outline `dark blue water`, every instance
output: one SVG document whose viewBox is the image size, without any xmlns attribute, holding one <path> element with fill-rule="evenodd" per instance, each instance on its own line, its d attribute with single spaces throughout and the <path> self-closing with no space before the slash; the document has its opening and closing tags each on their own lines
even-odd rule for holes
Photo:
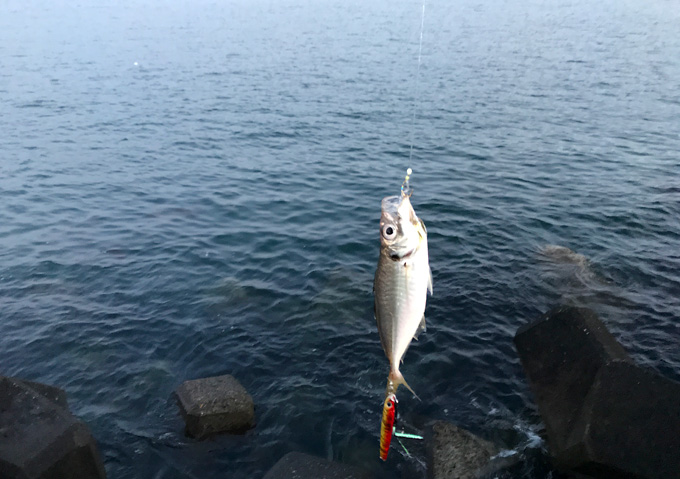
<svg viewBox="0 0 680 479">
<path fill-rule="evenodd" d="M 69 2 L 4 0 L 0 10 L 0 373 L 59 385 L 67 391 L 72 409 L 92 427 L 111 478 L 177 478 L 259 477 L 288 451 L 301 451 L 364 467 L 379 477 L 425 477 L 423 447 L 409 442 L 412 458 L 395 446 L 386 465 L 378 462 L 379 422 L 388 364 L 381 349 L 372 312 L 372 279 L 378 255 L 378 224 L 381 197 L 397 193 L 407 167 L 412 166 L 413 206 L 428 226 L 434 293 L 427 308 L 428 330 L 407 353 L 402 371 L 423 402 L 401 393 L 402 423 L 414 433 L 430 418 L 449 420 L 489 437 L 524 457 L 523 478 L 549 477 L 538 415 L 511 340 L 518 327 L 561 302 L 594 308 L 638 362 L 680 380 L 680 134 L 680 10 L 675 0 L 427 2 L 420 77 L 416 80 L 421 4 L 417 1 L 282 0 Z M 227 373 L 235 375 L 255 398 L 257 425 L 248 435 L 198 442 L 185 438 L 172 391 L 184 380 Z M 584 264 L 562 263 L 539 254 L 544 245 L 563 245 L 589 258 Z"/>
</svg>

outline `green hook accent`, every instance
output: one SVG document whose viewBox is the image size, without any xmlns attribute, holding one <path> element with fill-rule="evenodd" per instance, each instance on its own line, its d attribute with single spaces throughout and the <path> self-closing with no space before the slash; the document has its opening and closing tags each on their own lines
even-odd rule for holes
<svg viewBox="0 0 680 479">
<path fill-rule="evenodd" d="M 425 438 L 422 436 L 413 434 L 403 433 L 399 433 L 395 431 L 394 432 L 393 434 L 397 437 L 405 438 L 410 439 L 415 439 L 422 440 Z"/>
</svg>

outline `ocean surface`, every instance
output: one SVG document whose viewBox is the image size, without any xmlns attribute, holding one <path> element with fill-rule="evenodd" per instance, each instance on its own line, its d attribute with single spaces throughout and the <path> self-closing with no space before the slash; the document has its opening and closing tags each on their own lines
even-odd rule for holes
<svg viewBox="0 0 680 479">
<path fill-rule="evenodd" d="M 427 308 L 428 331 L 408 350 L 401 370 L 422 401 L 400 392 L 401 427 L 418 434 L 430 419 L 444 419 L 467 428 L 521 455 L 521 478 L 554 478 L 541 437 L 543 427 L 511 339 L 518 328 L 560 303 L 592 307 L 638 363 L 680 381 L 680 7 L 676 0 L 536 1 L 426 1 L 420 70 L 418 64 L 422 2 L 409 0 L 184 0 L 60 1 L 4 0 L 0 6 L 0 373 L 62 386 L 73 411 L 88 423 L 100 447 L 109 478 L 259 478 L 288 451 L 299 451 L 366 468 L 377 478 L 422 478 L 426 475 L 424 446 L 416 439 L 393 445 L 387 464 L 378 460 L 380 417 L 388 367 L 373 318 L 372 282 L 379 251 L 378 227 L 381 198 L 398 193 L 407 167 L 412 167 L 413 206 L 427 226 L 434 291 Z M 185 380 L 229 373 L 235 376 L 255 398 L 257 426 L 247 434 L 198 442 L 185 437 L 173 391 Z M 564 246 L 581 255 L 566 260 L 544 252 L 547 245 Z"/>
</svg>

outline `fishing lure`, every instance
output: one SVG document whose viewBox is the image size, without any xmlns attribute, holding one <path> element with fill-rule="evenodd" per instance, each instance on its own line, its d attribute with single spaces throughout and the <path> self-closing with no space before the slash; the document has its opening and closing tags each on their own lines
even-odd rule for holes
<svg viewBox="0 0 680 479">
<path fill-rule="evenodd" d="M 396 416 L 397 399 L 395 394 L 389 394 L 385 399 L 381 424 L 380 445 L 380 458 L 384 461 L 386 460 L 394 431 L 394 427 Z"/>
</svg>

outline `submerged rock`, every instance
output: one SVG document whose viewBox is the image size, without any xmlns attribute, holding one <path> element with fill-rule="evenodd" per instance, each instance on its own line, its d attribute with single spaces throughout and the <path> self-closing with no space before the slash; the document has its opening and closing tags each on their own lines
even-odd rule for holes
<svg viewBox="0 0 680 479">
<path fill-rule="evenodd" d="M 588 264 L 588 260 L 584 255 L 577 253 L 566 247 L 555 245 L 546 245 L 539 250 L 540 254 L 547 259 L 556 263 L 563 264 L 571 264 L 586 267 Z"/>
<path fill-rule="evenodd" d="M 599 478 L 628 477 L 657 479 L 677 477 L 680 470 L 680 384 L 634 364 L 621 346 L 592 311 L 581 308 L 559 308 L 550 312 L 537 321 L 518 329 L 515 342 L 545 425 L 550 452 L 558 468 Z"/>
<path fill-rule="evenodd" d="M 588 258 L 565 247 L 554 245 L 546 245 L 538 250 L 537 255 L 541 266 L 539 271 L 541 280 L 545 282 L 555 291 L 568 298 L 573 297 L 577 299 L 584 295 L 588 296 L 595 289 L 601 289 L 612 281 L 600 276 L 596 271 Z"/>
<path fill-rule="evenodd" d="M 100 479 L 106 477 L 103 465 L 94 440 L 87 426 L 71 414 L 67 409 L 66 396 L 63 390 L 47 385 L 0 376 L 0 477 L 9 479 L 20 478 Z"/>
<path fill-rule="evenodd" d="M 445 421 L 437 421 L 432 425 L 430 437 L 428 443 L 428 478 L 433 479 L 477 479 L 490 473 L 492 457 L 498 454 L 499 450 L 495 445 L 478 437 L 470 432 Z"/>
<path fill-rule="evenodd" d="M 180 409 L 185 421 L 186 427 L 185 431 L 188 436 L 200 439 L 219 433 L 242 433 L 254 426 L 254 405 L 251 397 L 243 386 L 231 375 L 221 376 L 185 381 L 176 391 Z"/>
<path fill-rule="evenodd" d="M 351 466 L 327 460 L 314 456 L 297 452 L 290 452 L 277 462 L 262 479 L 367 479 L 370 477 L 366 472 Z"/>
</svg>

